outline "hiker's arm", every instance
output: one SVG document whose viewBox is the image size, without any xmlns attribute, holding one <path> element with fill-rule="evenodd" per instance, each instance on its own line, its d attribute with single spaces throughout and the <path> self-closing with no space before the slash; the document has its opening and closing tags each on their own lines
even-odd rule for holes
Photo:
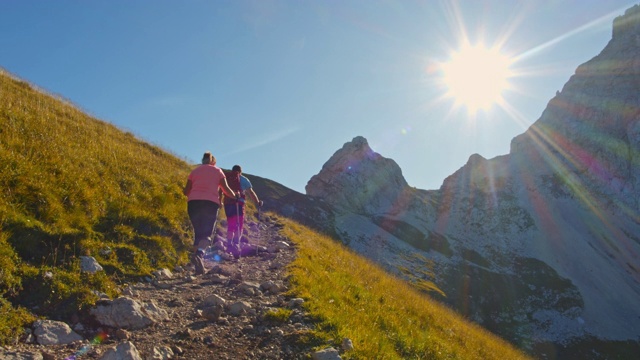
<svg viewBox="0 0 640 360">
<path fill-rule="evenodd" d="M 186 196 L 188 196 L 190 192 L 192 187 L 192 183 L 190 179 L 188 179 L 186 184 L 184 188 L 183 189 L 183 194 Z"/>
<path fill-rule="evenodd" d="M 257 195 L 253 189 L 254 188 L 249 188 L 248 191 L 250 196 L 255 203 L 256 205 L 261 206 L 262 204 L 258 198 Z"/>
<path fill-rule="evenodd" d="M 236 197 L 236 193 L 230 188 L 226 179 L 227 178 L 222 178 L 220 181 L 219 188 L 223 190 L 224 195 L 230 198 L 235 199 Z"/>
</svg>

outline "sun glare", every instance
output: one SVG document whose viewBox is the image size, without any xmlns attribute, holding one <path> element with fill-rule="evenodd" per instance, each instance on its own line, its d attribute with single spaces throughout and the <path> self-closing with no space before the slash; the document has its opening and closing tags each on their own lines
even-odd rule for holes
<svg viewBox="0 0 640 360">
<path fill-rule="evenodd" d="M 481 44 L 473 46 L 466 43 L 460 50 L 451 54 L 449 61 L 440 64 L 440 69 L 442 73 L 442 80 L 447 90 L 446 95 L 454 100 L 457 106 L 465 106 L 468 112 L 473 114 L 480 110 L 487 110 L 496 104 L 500 104 L 503 100 L 502 93 L 509 88 L 509 79 L 512 75 L 510 68 L 513 60 L 500 53 L 499 49 L 493 48 L 488 48 Z"/>
</svg>

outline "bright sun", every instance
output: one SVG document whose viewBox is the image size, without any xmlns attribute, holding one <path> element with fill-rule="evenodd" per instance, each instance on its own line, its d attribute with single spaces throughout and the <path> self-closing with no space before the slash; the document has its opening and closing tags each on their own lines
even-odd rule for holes
<svg viewBox="0 0 640 360">
<path fill-rule="evenodd" d="M 503 100 L 502 93 L 509 88 L 508 79 L 513 75 L 510 69 L 513 60 L 500 53 L 499 49 L 486 47 L 482 44 L 473 46 L 467 43 L 459 50 L 451 54 L 449 61 L 439 64 L 443 76 L 442 80 L 447 89 L 447 96 L 453 98 L 457 106 L 465 106 L 470 114 L 474 114 L 479 110 L 488 110 L 495 104 L 500 104 Z"/>
</svg>

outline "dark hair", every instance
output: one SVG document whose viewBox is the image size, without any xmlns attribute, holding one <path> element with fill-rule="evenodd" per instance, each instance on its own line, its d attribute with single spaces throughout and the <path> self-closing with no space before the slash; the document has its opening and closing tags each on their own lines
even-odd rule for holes
<svg viewBox="0 0 640 360">
<path fill-rule="evenodd" d="M 232 167 L 232 171 L 236 171 L 240 173 L 242 172 L 242 169 L 240 165 L 235 165 Z"/>
</svg>

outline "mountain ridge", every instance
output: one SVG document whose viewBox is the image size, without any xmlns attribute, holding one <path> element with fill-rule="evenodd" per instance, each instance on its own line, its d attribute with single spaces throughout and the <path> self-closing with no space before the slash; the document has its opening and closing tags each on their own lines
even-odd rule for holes
<svg viewBox="0 0 640 360">
<path fill-rule="evenodd" d="M 259 210 L 249 201 L 245 219 L 250 252 L 236 260 L 218 246 L 224 239 L 217 235 L 212 258 L 207 257 L 207 275 L 193 277 L 193 265 L 188 264 L 193 239 L 182 188 L 192 166 L 114 126 L 86 115 L 72 105 L 4 72 L 0 73 L 0 203 L 0 359 L 173 359 L 244 359 L 305 358 L 329 354 L 336 360 L 339 353 L 348 358 L 400 357 L 433 358 L 500 358 L 506 353 L 516 360 L 528 356 L 481 328 L 466 321 L 340 245 L 334 232 L 325 230 L 335 219 L 328 205 L 269 180 L 248 174 L 266 206 Z M 218 235 L 224 234 L 225 215 L 220 212 Z M 300 223 L 319 229 L 330 236 L 320 235 Z M 402 294 L 388 293 L 388 287 L 403 289 Z M 417 328 L 406 328 L 404 321 L 413 321 Z M 425 288 L 434 287 L 426 280 L 417 284 Z M 266 210 L 275 210 L 285 216 L 279 217 Z"/>
<path fill-rule="evenodd" d="M 637 63 L 640 6 L 635 6 L 614 21 L 613 39 L 600 54 L 580 67 L 527 132 L 513 139 L 510 154 L 489 159 L 475 154 L 437 190 L 422 190 L 409 187 L 394 161 L 374 152 L 362 136 L 345 145 L 331 166 L 322 169 L 308 191 L 314 195 L 304 195 L 269 180 L 250 175 L 258 193 L 269 200 L 264 209 L 275 211 L 336 237 L 351 248 L 382 265 L 391 273 L 410 280 L 434 280 L 445 292 L 422 289 L 458 310 L 462 315 L 536 354 L 567 359 L 614 357 L 611 347 L 638 350 L 638 253 L 640 226 L 638 219 L 638 154 L 640 131 L 637 94 L 640 68 Z M 0 176 L 0 186 L 12 192 L 0 204 L 0 260 L 9 275 L 0 279 L 3 310 L 6 296 L 15 296 L 20 285 L 10 278 L 21 275 L 32 294 L 23 294 L 30 306 L 40 292 L 36 285 L 46 285 L 47 306 L 62 307 L 69 284 L 79 287 L 71 296 L 89 301 L 95 289 L 114 295 L 114 285 L 101 279 L 74 277 L 73 261 L 81 249 L 99 258 L 110 272 L 123 276 L 140 276 L 155 266 L 185 261 L 187 218 L 181 206 L 180 184 L 188 172 L 188 164 L 172 157 L 166 158 L 174 172 L 159 180 L 138 170 L 166 170 L 162 164 L 147 165 L 149 160 L 167 155 L 161 149 L 142 143 L 129 134 L 117 134 L 118 145 L 90 135 L 84 144 L 81 130 L 69 145 L 80 146 L 95 172 L 75 179 L 83 186 L 48 189 L 58 180 L 79 172 L 70 161 L 63 161 L 64 147 L 43 148 L 39 140 L 56 146 L 56 131 L 25 131 L 30 120 L 44 126 L 53 119 L 63 118 L 65 125 L 80 131 L 78 110 L 57 107 L 39 95 L 26 82 L 0 80 L 0 86 L 37 98 L 34 107 L 19 97 L 2 104 L 0 117 L 10 125 L 0 130 L 22 148 L 11 148 L 8 142 L 0 143 L 4 176 Z M 24 177 L 27 173 L 46 174 L 27 165 L 46 158 L 54 180 Z M 111 127 L 101 125 L 95 133 L 107 138 Z M 98 196 L 100 192 L 127 195 L 114 199 Z M 110 168 L 106 157 L 116 159 L 123 167 Z M 89 180 L 96 177 L 106 180 L 102 189 Z M 47 280 L 47 266 L 57 270 L 53 280 Z M 130 149 L 129 144 L 140 144 L 141 155 Z M 135 259 L 133 266 L 122 259 Z"/>
<path fill-rule="evenodd" d="M 343 195 L 321 182 L 309 181 L 307 194 L 333 202 L 342 201 L 347 194 L 355 194 L 370 181 L 385 192 L 377 194 L 386 202 L 360 202 L 352 209 L 342 204 L 335 206 L 336 230 L 346 244 L 386 266 L 391 271 L 409 266 L 401 255 L 416 251 L 436 262 L 437 285 L 454 298 L 444 299 L 479 323 L 525 347 L 531 347 L 533 343 L 552 343 L 559 347 L 591 338 L 618 341 L 636 341 L 640 336 L 640 314 L 640 242 L 635 234 L 640 233 L 639 209 L 640 177 L 640 111 L 637 105 L 640 91 L 640 67 L 635 59 L 640 58 L 640 6 L 636 5 L 614 20 L 612 39 L 599 54 L 579 67 L 560 92 L 551 100 L 539 119 L 522 134 L 512 140 L 509 154 L 486 159 L 477 154 L 471 155 L 465 165 L 444 180 L 440 190 L 429 192 L 410 191 L 413 202 L 402 196 L 395 179 L 382 186 L 375 175 L 377 171 L 386 173 L 387 169 L 379 163 L 360 173 L 339 174 L 340 169 L 325 167 L 314 178 L 331 178 L 341 182 Z M 415 229 L 423 234 L 409 239 L 380 225 L 380 217 L 392 219 L 397 226 Z M 490 292 L 500 290 L 482 278 L 505 284 L 500 291 L 507 291 L 509 284 L 518 291 L 511 294 L 512 299 L 495 298 Z M 452 253 L 425 250 L 430 248 L 428 238 L 441 237 Z M 349 155 L 338 151 L 326 164 L 349 163 Z M 460 287 L 469 286 L 469 281 L 479 283 L 466 294 Z M 360 144 L 367 141 L 356 137 L 351 143 Z M 358 162 L 362 157 L 358 152 L 351 159 Z M 535 274 L 544 278 L 545 282 L 536 281 Z M 346 143 L 342 149 L 352 148 L 354 144 Z M 418 243 L 412 250 L 403 246 Z"/>
</svg>

